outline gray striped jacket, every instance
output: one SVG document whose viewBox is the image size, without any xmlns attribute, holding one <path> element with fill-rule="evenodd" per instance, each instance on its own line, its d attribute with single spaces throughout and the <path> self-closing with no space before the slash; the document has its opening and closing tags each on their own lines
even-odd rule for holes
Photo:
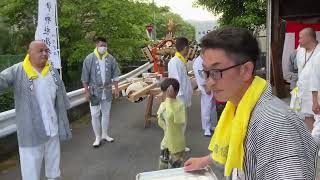
<svg viewBox="0 0 320 180">
<path fill-rule="evenodd" d="M 267 89 L 261 97 L 252 113 L 245 141 L 245 152 L 244 169 L 245 179 L 250 180 L 314 180 L 316 173 L 318 146 L 305 126 L 303 121 L 282 101 L 276 97 L 272 95 L 271 87 L 269 84 Z"/>
<path fill-rule="evenodd" d="M 41 114 L 38 102 L 36 98 L 34 89 L 33 88 L 33 81 L 29 79 L 22 66 L 22 62 L 21 62 L 6 69 L 0 73 L 0 93 L 11 87 L 15 88 L 14 89 L 14 99 L 15 103 L 16 119 L 18 142 L 20 147 L 30 147 L 37 146 L 46 142 L 50 137 L 46 135 L 46 133 Z M 59 135 L 61 140 L 66 140 L 71 138 L 71 132 L 69 127 L 69 123 L 66 110 L 70 107 L 69 98 L 68 100 L 63 82 L 60 78 L 58 73 L 56 69 L 51 68 L 49 73 L 51 73 L 58 88 L 56 92 L 55 109 L 57 114 L 58 122 L 58 129 Z"/>
<path fill-rule="evenodd" d="M 99 98 L 101 101 L 103 89 L 105 89 L 106 95 L 106 100 L 111 102 L 112 98 L 112 81 L 113 79 L 117 79 L 119 77 L 120 73 L 117 62 L 114 57 L 110 54 L 108 54 L 105 60 L 106 69 L 105 78 L 105 83 L 103 84 L 101 76 L 101 72 L 99 64 L 99 60 L 94 53 L 90 53 L 85 59 L 83 63 L 83 67 L 82 72 L 81 81 L 84 82 L 88 83 L 90 92 L 92 94 Z"/>
</svg>

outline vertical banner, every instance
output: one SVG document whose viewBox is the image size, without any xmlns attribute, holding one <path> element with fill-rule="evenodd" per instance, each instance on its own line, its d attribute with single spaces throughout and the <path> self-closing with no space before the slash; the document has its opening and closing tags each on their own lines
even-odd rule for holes
<svg viewBox="0 0 320 180">
<path fill-rule="evenodd" d="M 57 69 L 61 69 L 61 60 L 60 56 L 59 37 L 58 26 L 57 5 L 57 0 L 38 0 L 38 22 L 36 31 L 35 36 L 35 40 L 40 40 L 44 41 L 47 45 L 49 49 L 49 61 L 53 66 L 53 67 Z"/>
</svg>

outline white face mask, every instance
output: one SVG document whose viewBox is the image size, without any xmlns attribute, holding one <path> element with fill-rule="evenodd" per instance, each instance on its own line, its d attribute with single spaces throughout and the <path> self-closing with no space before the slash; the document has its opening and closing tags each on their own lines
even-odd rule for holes
<svg viewBox="0 0 320 180">
<path fill-rule="evenodd" d="M 100 54 L 105 54 L 107 50 L 107 47 L 98 47 L 97 49 Z"/>
</svg>

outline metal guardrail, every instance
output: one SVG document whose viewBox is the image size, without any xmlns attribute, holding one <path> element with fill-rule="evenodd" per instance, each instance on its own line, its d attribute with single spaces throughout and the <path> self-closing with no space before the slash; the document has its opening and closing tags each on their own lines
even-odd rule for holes
<svg viewBox="0 0 320 180">
<path fill-rule="evenodd" d="M 11 134 L 15 132 L 16 132 L 15 113 L 15 109 L 13 109 L 8 111 L 2 112 L 0 114 L 0 138 Z M 119 85 L 123 84 L 127 82 L 127 78 L 137 77 L 148 70 L 154 66 L 148 62 L 130 72 L 119 77 Z M 84 88 L 67 93 L 67 94 L 70 100 L 71 106 L 71 108 L 75 107 L 86 102 L 86 100 L 84 96 Z"/>
</svg>

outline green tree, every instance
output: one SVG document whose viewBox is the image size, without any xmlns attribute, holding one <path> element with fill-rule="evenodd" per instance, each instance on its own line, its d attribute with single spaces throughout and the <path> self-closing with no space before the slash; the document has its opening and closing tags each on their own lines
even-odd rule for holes
<svg viewBox="0 0 320 180">
<path fill-rule="evenodd" d="M 177 35 L 183 35 L 190 38 L 194 36 L 194 31 L 193 27 L 185 22 L 176 14 L 170 13 L 168 7 L 158 7 L 142 1 L 126 0 L 58 0 L 59 31 L 60 37 L 61 57 L 64 67 L 68 65 L 76 65 L 82 62 L 85 56 L 94 49 L 93 37 L 98 36 L 103 36 L 107 37 L 109 46 L 109 51 L 117 58 L 120 63 L 142 58 L 140 47 L 150 42 L 146 35 L 145 26 L 153 21 L 153 10 L 157 13 L 156 19 L 157 25 L 165 25 L 171 16 L 180 26 Z M 12 35 L 15 46 L 10 53 L 25 52 L 28 44 L 33 39 L 35 29 L 34 20 L 37 16 L 37 4 L 35 0 L 2 0 L 0 3 L 0 17 L 4 17 L 3 20 L 8 26 L 13 28 Z M 159 26 L 157 38 L 160 38 L 165 35 L 166 28 Z"/>
<path fill-rule="evenodd" d="M 255 30 L 264 26 L 266 22 L 266 15 L 267 7 L 266 0 L 197 0 L 196 5 L 202 6 L 206 8 L 210 11 L 214 13 L 215 15 L 220 16 L 219 20 L 219 24 L 223 26 L 228 25 L 232 25 L 232 26 L 248 28 L 248 29 Z"/>
<path fill-rule="evenodd" d="M 0 23 L 3 28 L 2 29 L 4 32 L 3 36 L 6 36 L 5 40 L 10 40 L 9 45 L 3 46 L 3 53 L 12 54 L 17 54 L 24 53 L 30 40 L 34 38 L 35 26 L 33 22 L 37 10 L 36 5 L 36 1 L 32 0 L 24 0 L 22 1 L 18 0 L 2 0 L 0 3 Z"/>
<path fill-rule="evenodd" d="M 9 45 L 10 44 L 9 29 L 4 26 L 4 25 L 0 23 L 0 40 L 1 38 L 0 45 L 0 55 L 2 54 L 6 54 L 8 49 L 10 48 Z"/>
<path fill-rule="evenodd" d="M 79 72 L 83 60 L 88 53 L 92 52 L 95 45 L 93 41 L 95 36 L 105 36 L 108 41 L 108 49 L 116 58 L 120 65 L 132 64 L 132 61 L 139 62 L 143 57 L 140 48 L 152 42 L 147 37 L 145 26 L 153 21 L 153 12 L 157 12 L 156 21 L 159 26 L 157 38 L 161 39 L 165 34 L 166 30 L 159 25 L 166 24 L 170 16 L 180 25 L 177 34 L 181 34 L 188 37 L 194 36 L 194 31 L 191 25 L 187 24 L 177 15 L 169 12 L 168 7 L 158 7 L 145 1 L 129 0 L 57 0 L 58 4 L 59 37 L 64 78 L 68 90 L 80 87 Z M 36 27 L 37 13 L 37 0 L 0 0 L 0 54 L 25 54 L 29 43 L 33 40 Z M 12 97 L 10 93 L 0 97 L 1 101 L 8 105 L 0 104 L 0 111 L 5 107 L 9 107 Z M 77 68 L 77 72 L 71 71 Z"/>
<path fill-rule="evenodd" d="M 126 57 L 134 57 L 133 53 L 126 50 L 124 47 L 131 49 L 133 43 L 130 42 L 126 45 L 122 43 L 125 39 L 135 42 L 145 38 L 137 36 L 137 31 L 130 31 L 130 29 L 126 28 L 126 25 L 130 25 L 134 28 L 137 24 L 130 21 L 129 16 L 127 19 L 121 16 L 130 15 L 133 13 L 132 8 L 126 7 L 129 9 L 119 8 L 125 6 L 135 4 L 133 3 L 124 3 L 130 1 L 109 1 L 111 0 L 103 1 L 102 0 L 96 1 L 70 1 L 66 0 L 64 1 L 60 1 L 59 6 L 59 14 L 60 42 L 62 49 L 61 56 L 68 60 L 68 65 L 76 64 L 82 61 L 86 54 L 93 51 L 94 45 L 93 40 L 95 36 L 104 36 L 108 38 L 109 50 L 118 60 L 122 60 Z"/>
</svg>

